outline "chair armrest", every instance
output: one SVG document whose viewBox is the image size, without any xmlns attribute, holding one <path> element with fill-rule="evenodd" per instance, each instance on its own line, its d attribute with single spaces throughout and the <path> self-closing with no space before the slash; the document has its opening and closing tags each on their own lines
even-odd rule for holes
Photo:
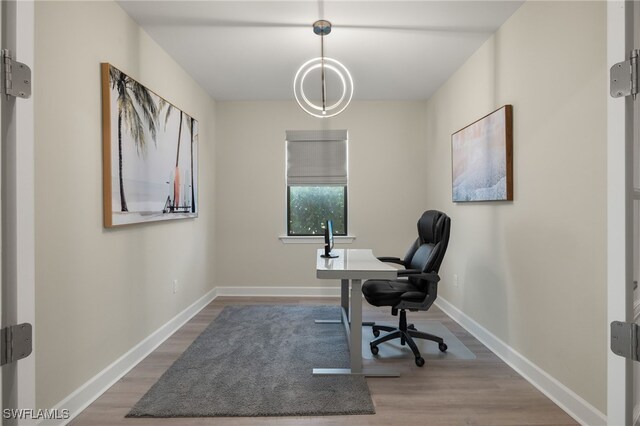
<svg viewBox="0 0 640 426">
<path fill-rule="evenodd" d="M 435 273 L 422 273 L 420 272 L 416 273 L 412 272 L 417 270 L 407 270 L 405 271 L 398 271 L 398 276 L 422 279 L 431 283 L 439 283 L 440 279 L 439 275 Z"/>
<path fill-rule="evenodd" d="M 413 275 L 420 274 L 423 272 L 419 269 L 406 269 L 404 270 L 400 269 L 397 271 L 397 275 L 400 277 L 405 277 L 409 275 Z"/>
<path fill-rule="evenodd" d="M 393 263 L 405 266 L 404 262 L 399 258 L 395 257 L 378 257 L 378 260 L 387 263 Z"/>
<path fill-rule="evenodd" d="M 427 288 L 422 301 L 416 301 L 420 293 L 415 292 L 407 293 L 405 297 L 402 297 L 400 303 L 393 307 L 396 309 L 407 309 L 413 311 L 424 311 L 429 309 L 429 308 L 437 298 L 437 288 L 440 278 L 438 274 L 434 273 L 418 273 L 416 274 L 410 273 L 403 276 L 418 278 L 427 281 Z"/>
</svg>

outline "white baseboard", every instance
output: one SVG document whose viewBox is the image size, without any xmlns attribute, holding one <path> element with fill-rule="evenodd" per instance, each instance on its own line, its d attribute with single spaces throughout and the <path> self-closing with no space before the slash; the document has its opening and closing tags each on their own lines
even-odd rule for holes
<svg viewBox="0 0 640 426">
<path fill-rule="evenodd" d="M 340 287 L 336 286 L 308 287 L 260 287 L 238 286 L 220 286 L 216 288 L 216 296 L 266 297 L 340 297 Z"/>
<path fill-rule="evenodd" d="M 63 425 L 73 419 L 168 338 L 218 296 L 224 296 L 261 297 L 259 296 L 278 297 L 339 297 L 340 291 L 339 287 L 232 287 L 216 287 L 206 294 L 153 333 L 57 404 L 52 409 L 59 413 L 68 410 L 70 418 L 63 420 L 44 420 L 37 422 L 38 426 Z"/>
<path fill-rule="evenodd" d="M 578 422 L 584 425 L 594 426 L 607 424 L 606 416 L 578 395 L 512 348 L 445 299 L 439 297 L 434 304 L 480 341 L 512 368 L 560 407 Z"/>
<path fill-rule="evenodd" d="M 226 286 L 214 288 L 91 379 L 55 406 L 52 410 L 69 410 L 70 420 L 43 420 L 37 425 L 64 425 L 80 413 L 142 360 L 214 299 L 221 296 L 258 297 L 340 297 L 340 287 L 236 287 Z M 520 354 L 446 300 L 440 297 L 434 304 L 468 331 L 511 367 L 581 424 L 591 426 L 606 425 L 606 416 L 568 388 Z"/>
<path fill-rule="evenodd" d="M 58 412 L 67 410 L 71 418 L 64 420 L 43 420 L 37 425 L 63 425 L 69 422 L 127 373 L 175 332 L 212 301 L 217 295 L 216 288 L 214 288 L 169 321 L 107 367 L 52 408 Z"/>
</svg>

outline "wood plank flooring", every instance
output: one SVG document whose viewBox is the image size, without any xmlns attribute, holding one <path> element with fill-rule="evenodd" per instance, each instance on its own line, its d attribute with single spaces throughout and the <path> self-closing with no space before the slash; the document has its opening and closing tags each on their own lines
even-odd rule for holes
<svg viewBox="0 0 640 426">
<path fill-rule="evenodd" d="M 146 425 L 344 425 L 555 425 L 576 425 L 574 420 L 435 306 L 427 312 L 408 312 L 408 320 L 429 319 L 440 321 L 477 356 L 475 360 L 428 360 L 423 368 L 416 367 L 412 359 L 394 361 L 394 367 L 401 371 L 401 378 L 367 378 L 377 414 L 356 416 L 208 418 L 124 418 L 130 409 L 220 312 L 225 306 L 253 304 L 339 304 L 338 298 L 310 298 L 218 297 L 73 420 L 70 425 L 125 425 L 129 426 Z M 373 307 L 363 302 L 363 319 L 386 324 L 397 323 L 397 317 L 391 317 L 389 309 Z M 364 364 L 376 362 L 364 359 Z"/>
</svg>

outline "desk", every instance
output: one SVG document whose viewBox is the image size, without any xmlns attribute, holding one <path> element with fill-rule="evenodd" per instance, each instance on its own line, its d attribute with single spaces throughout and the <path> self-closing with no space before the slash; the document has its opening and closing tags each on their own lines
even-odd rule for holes
<svg viewBox="0 0 640 426">
<path fill-rule="evenodd" d="M 371 279 L 395 279 L 397 275 L 397 269 L 378 260 L 369 249 L 341 249 L 333 250 L 332 253 L 337 254 L 337 258 L 322 258 L 323 249 L 318 249 L 317 254 L 316 274 L 318 279 L 341 279 L 341 305 L 342 319 L 335 321 L 323 321 L 327 322 L 340 322 L 344 324 L 350 347 L 350 369 L 320 369 L 314 368 L 313 373 L 325 375 L 330 374 L 363 374 L 369 376 L 395 376 L 399 374 L 381 371 L 363 371 L 362 362 L 362 280 Z M 351 289 L 349 293 L 349 280 L 351 280 Z"/>
</svg>

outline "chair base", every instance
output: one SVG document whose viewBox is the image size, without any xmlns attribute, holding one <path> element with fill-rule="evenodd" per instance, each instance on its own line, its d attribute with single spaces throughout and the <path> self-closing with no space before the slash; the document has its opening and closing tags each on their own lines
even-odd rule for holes
<svg viewBox="0 0 640 426">
<path fill-rule="evenodd" d="M 420 353 L 413 339 L 415 338 L 433 341 L 437 343 L 441 352 L 447 351 L 447 345 L 441 337 L 416 330 L 415 326 L 412 324 L 407 325 L 406 318 L 406 310 L 400 310 L 400 319 L 398 328 L 381 325 L 372 325 L 373 333 L 377 338 L 370 342 L 371 352 L 375 355 L 379 352 L 377 347 L 380 343 L 399 338 L 401 345 L 408 345 L 411 349 L 415 357 L 416 366 L 422 367 L 425 362 Z M 386 331 L 387 333 L 379 337 L 380 331 Z"/>
</svg>

